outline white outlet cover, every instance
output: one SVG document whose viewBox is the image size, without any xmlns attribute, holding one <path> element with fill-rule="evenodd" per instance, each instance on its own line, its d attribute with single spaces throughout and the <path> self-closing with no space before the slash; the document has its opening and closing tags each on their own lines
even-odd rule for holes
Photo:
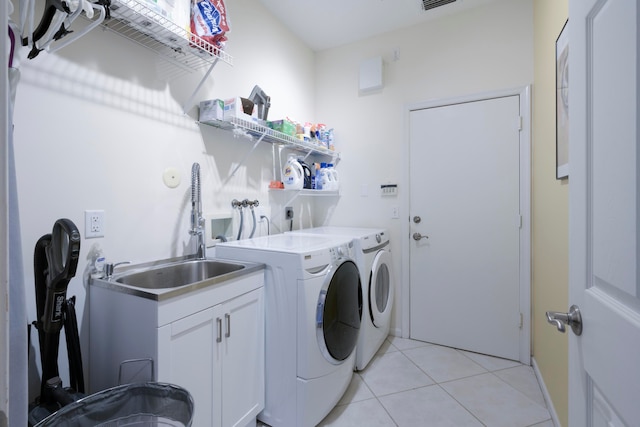
<svg viewBox="0 0 640 427">
<path fill-rule="evenodd" d="M 105 233 L 105 212 L 102 210 L 85 210 L 85 239 L 93 238 L 104 237 Z"/>
<path fill-rule="evenodd" d="M 179 169 L 172 167 L 168 167 L 170 168 L 165 169 L 163 173 L 163 180 L 165 185 L 170 188 L 175 188 L 179 186 L 181 181 L 181 175 Z"/>
</svg>

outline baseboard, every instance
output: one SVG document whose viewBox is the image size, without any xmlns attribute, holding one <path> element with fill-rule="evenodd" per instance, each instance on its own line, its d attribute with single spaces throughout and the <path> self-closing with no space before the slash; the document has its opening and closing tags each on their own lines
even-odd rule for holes
<svg viewBox="0 0 640 427">
<path fill-rule="evenodd" d="M 537 362 L 533 356 L 531 359 L 533 369 L 541 389 L 545 401 L 553 423 L 555 427 L 561 427 L 556 411 L 545 384 L 541 374 L 538 367 Z"/>
</svg>

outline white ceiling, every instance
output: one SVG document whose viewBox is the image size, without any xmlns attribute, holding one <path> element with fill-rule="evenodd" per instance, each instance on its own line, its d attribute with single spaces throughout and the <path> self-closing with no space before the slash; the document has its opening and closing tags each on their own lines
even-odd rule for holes
<svg viewBox="0 0 640 427">
<path fill-rule="evenodd" d="M 423 12 L 421 0 L 260 0 L 267 9 L 314 51 L 322 50 L 342 45 L 418 24 L 485 4 L 497 0 L 460 0 Z"/>
</svg>

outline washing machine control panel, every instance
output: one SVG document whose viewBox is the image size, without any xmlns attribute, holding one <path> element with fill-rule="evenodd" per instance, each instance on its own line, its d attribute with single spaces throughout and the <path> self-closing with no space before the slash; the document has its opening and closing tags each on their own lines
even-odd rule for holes
<svg viewBox="0 0 640 427">
<path fill-rule="evenodd" d="M 331 260 L 332 262 L 336 262 L 338 260 L 342 258 L 353 258 L 353 243 L 349 242 L 336 247 L 330 248 Z"/>
</svg>

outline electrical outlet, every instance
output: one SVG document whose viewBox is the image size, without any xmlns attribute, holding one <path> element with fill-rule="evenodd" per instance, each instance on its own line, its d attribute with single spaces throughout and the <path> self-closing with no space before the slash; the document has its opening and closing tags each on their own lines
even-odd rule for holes
<svg viewBox="0 0 640 427">
<path fill-rule="evenodd" d="M 293 209 L 292 207 L 285 207 L 285 219 L 288 220 L 292 220 L 294 216 Z"/>
<path fill-rule="evenodd" d="M 105 233 L 105 221 L 104 223 L 105 214 L 104 210 L 85 210 L 85 238 L 91 238 L 104 237 Z"/>
</svg>

